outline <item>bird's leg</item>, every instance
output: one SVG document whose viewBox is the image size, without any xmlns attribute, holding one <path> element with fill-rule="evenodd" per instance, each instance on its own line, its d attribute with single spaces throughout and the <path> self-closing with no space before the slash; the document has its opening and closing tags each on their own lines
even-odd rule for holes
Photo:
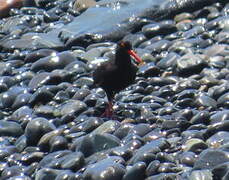
<svg viewBox="0 0 229 180">
<path fill-rule="evenodd" d="M 103 117 L 112 118 L 113 116 L 113 99 L 109 99 L 108 104 L 106 107 L 105 112 L 100 116 Z"/>
</svg>

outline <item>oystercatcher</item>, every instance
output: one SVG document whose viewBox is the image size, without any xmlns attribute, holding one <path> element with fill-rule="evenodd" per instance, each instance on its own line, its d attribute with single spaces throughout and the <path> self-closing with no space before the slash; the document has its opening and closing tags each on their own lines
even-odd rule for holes
<svg viewBox="0 0 229 180">
<path fill-rule="evenodd" d="M 100 65 L 93 73 L 93 77 L 94 83 L 97 87 L 101 87 L 106 93 L 108 100 L 108 105 L 105 110 L 105 111 L 102 115 L 102 117 L 108 117 L 108 118 L 113 116 L 113 101 L 114 95 L 128 86 L 134 82 L 138 68 L 137 68 L 136 64 L 140 64 L 143 62 L 139 56 L 135 53 L 130 42 L 126 41 L 120 41 L 117 45 L 114 59 L 112 59 Z M 136 63 L 135 64 L 134 65 L 131 61 L 131 57 L 133 57 Z"/>
</svg>

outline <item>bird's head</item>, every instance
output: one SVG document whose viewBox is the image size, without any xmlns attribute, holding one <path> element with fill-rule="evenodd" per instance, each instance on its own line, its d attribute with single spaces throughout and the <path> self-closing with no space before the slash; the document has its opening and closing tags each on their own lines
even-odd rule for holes
<svg viewBox="0 0 229 180">
<path fill-rule="evenodd" d="M 133 57 L 137 64 L 142 64 L 143 62 L 142 60 L 136 53 L 132 48 L 132 46 L 130 42 L 128 41 L 120 41 L 118 44 L 118 48 L 123 50 L 127 52 L 129 55 Z"/>
</svg>

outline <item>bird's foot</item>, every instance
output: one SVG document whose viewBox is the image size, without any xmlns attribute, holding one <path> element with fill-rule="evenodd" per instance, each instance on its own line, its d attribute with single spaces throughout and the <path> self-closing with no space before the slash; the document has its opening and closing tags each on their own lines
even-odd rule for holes
<svg viewBox="0 0 229 180">
<path fill-rule="evenodd" d="M 113 118 L 113 114 L 115 114 L 112 112 L 114 111 L 108 108 L 106 108 L 104 112 L 100 117 L 105 118 Z"/>
</svg>

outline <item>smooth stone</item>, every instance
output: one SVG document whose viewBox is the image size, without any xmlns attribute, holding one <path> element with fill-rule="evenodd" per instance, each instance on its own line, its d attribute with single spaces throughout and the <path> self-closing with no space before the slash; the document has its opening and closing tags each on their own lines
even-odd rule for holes
<svg viewBox="0 0 229 180">
<path fill-rule="evenodd" d="M 96 5 L 96 1 L 94 0 L 77 0 L 74 2 L 74 6 L 73 6 L 75 10 L 80 11 L 78 12 L 83 12 L 84 11 L 88 8 Z"/>
<path fill-rule="evenodd" d="M 82 138 L 81 143 L 80 141 L 76 148 L 76 151 L 80 151 L 85 155 L 83 156 L 87 157 L 93 154 L 94 153 L 110 149 L 116 147 L 120 145 L 120 140 L 116 137 L 113 135 L 105 133 L 103 134 L 98 134 L 92 133 L 94 134 L 91 134 Z"/>
<path fill-rule="evenodd" d="M 46 167 L 60 167 L 61 163 L 66 158 L 64 157 L 72 153 L 72 151 L 68 150 L 60 150 L 62 151 L 51 152 L 53 153 L 48 153 L 39 163 L 39 167 L 43 168 Z"/>
<path fill-rule="evenodd" d="M 76 59 L 70 52 L 66 51 L 66 52 L 57 53 L 53 54 L 50 54 L 52 55 L 47 57 L 41 58 L 32 64 L 31 70 L 35 72 L 39 71 L 40 70 L 51 71 L 55 69 L 61 69 L 68 65 L 69 64 L 76 60 Z"/>
<path fill-rule="evenodd" d="M 5 121 L 1 120 L 0 123 L 0 136 L 7 136 L 18 137 L 22 135 L 23 134 L 23 130 L 20 124 L 19 124 L 15 122 L 9 121 Z"/>
<path fill-rule="evenodd" d="M 183 150 L 187 152 L 188 151 L 190 151 L 196 153 L 202 152 L 203 150 L 208 148 L 208 146 L 203 140 L 195 138 L 194 138 L 187 140 L 183 146 Z"/>
<path fill-rule="evenodd" d="M 174 19 L 176 22 L 184 21 L 185 20 L 189 19 L 193 19 L 194 17 L 191 13 L 183 12 L 185 13 L 181 13 L 175 16 Z"/>
<path fill-rule="evenodd" d="M 141 33 L 135 33 L 133 34 L 131 33 L 127 35 L 123 38 L 123 41 L 129 41 L 132 45 L 133 47 L 137 47 L 142 43 L 147 40 L 145 36 Z"/>
<path fill-rule="evenodd" d="M 43 58 L 51 55 L 52 54 L 58 53 L 54 50 L 50 49 L 40 49 L 38 50 L 37 50 L 27 54 L 25 58 L 25 62 L 28 63 L 32 63 L 40 59 L 41 58 Z"/>
<path fill-rule="evenodd" d="M 133 153 L 132 151 L 134 151 L 132 147 L 132 150 L 131 147 L 130 149 L 128 145 L 122 145 L 124 146 L 120 146 L 113 148 L 112 149 L 109 154 L 111 156 L 117 156 L 121 157 L 125 160 L 126 160 L 130 159 Z"/>
<path fill-rule="evenodd" d="M 28 89 L 17 86 L 12 86 L 14 87 L 11 87 L 8 91 L 3 93 L 0 97 L 3 108 L 7 108 L 11 107 L 15 100 L 19 94 L 28 93 Z"/>
<path fill-rule="evenodd" d="M 229 108 L 229 102 L 228 104 L 229 98 L 229 92 L 226 93 L 218 98 L 217 102 L 219 106 L 227 108 L 228 106 Z"/>
<path fill-rule="evenodd" d="M 145 136 L 145 135 L 151 131 L 151 129 L 148 124 L 138 123 L 140 124 L 135 125 L 134 127 L 130 129 L 129 133 L 132 133 L 140 136 L 141 137 Z"/>
<path fill-rule="evenodd" d="M 73 97 L 72 98 L 72 99 L 79 100 L 84 100 L 85 96 L 86 97 L 91 93 L 90 90 L 86 89 L 80 89 L 76 90 L 76 91 Z"/>
<path fill-rule="evenodd" d="M 75 126 L 70 129 L 70 132 L 79 131 L 89 133 L 91 132 L 98 127 L 104 123 L 105 122 L 101 119 L 96 117 L 87 117 L 87 120 Z"/>
<path fill-rule="evenodd" d="M 59 108 L 60 112 L 61 117 L 62 116 L 73 113 L 78 114 L 79 114 L 86 110 L 87 106 L 84 102 L 77 100 L 70 100 L 66 102 L 59 107 L 60 109 Z"/>
<path fill-rule="evenodd" d="M 35 162 L 39 162 L 40 160 L 44 158 L 45 154 L 42 152 L 31 152 L 33 153 L 28 153 L 22 156 L 21 159 L 21 160 L 24 164 L 29 165 Z"/>
<path fill-rule="evenodd" d="M 83 178 L 85 179 L 98 180 L 98 179 L 103 180 L 121 180 L 123 176 L 125 173 L 125 169 L 122 163 L 124 160 L 122 158 L 114 156 L 112 158 L 112 156 L 108 158 L 100 161 L 87 167 L 83 174 Z"/>
<path fill-rule="evenodd" d="M 49 151 L 50 147 L 49 145 L 50 145 L 49 143 L 50 139 L 56 136 L 58 136 L 62 134 L 63 130 L 61 129 L 57 129 L 55 130 L 54 130 L 44 134 L 40 139 L 37 145 L 38 145 L 39 148 L 43 151 Z"/>
<path fill-rule="evenodd" d="M 123 139 L 126 135 L 127 137 L 127 135 L 131 129 L 132 127 L 133 129 L 134 125 L 129 123 L 125 123 L 121 124 L 121 125 L 113 134 L 120 139 Z"/>
<path fill-rule="evenodd" d="M 33 94 L 28 93 L 25 93 L 18 95 L 15 100 L 13 104 L 12 103 L 12 108 L 15 109 L 17 109 L 23 106 L 28 104 L 30 99 L 32 95 Z"/>
<path fill-rule="evenodd" d="M 166 51 L 172 44 L 172 42 L 167 40 L 161 40 L 157 42 L 156 42 L 153 44 L 146 47 L 146 50 L 148 50 L 153 54 L 161 53 L 162 51 Z"/>
<path fill-rule="evenodd" d="M 69 170 L 69 169 L 73 171 L 77 171 L 82 168 L 83 168 L 83 167 L 85 163 L 84 155 L 80 152 L 72 152 L 74 153 L 70 153 L 69 155 L 66 155 L 63 161 L 62 163 L 61 161 L 61 168 L 64 169 Z"/>
<path fill-rule="evenodd" d="M 86 86 L 91 87 L 93 86 L 94 82 L 92 78 L 90 77 L 81 77 L 72 83 L 75 85 L 77 85 L 77 87 L 82 87 L 86 85 Z"/>
<path fill-rule="evenodd" d="M 155 180 L 170 179 L 178 179 L 181 177 L 176 173 L 159 173 L 161 174 L 151 176 L 145 179 L 146 180 Z"/>
<path fill-rule="evenodd" d="M 216 133 L 207 139 L 206 144 L 207 142 L 208 146 L 213 148 L 222 146 L 228 143 L 229 141 L 229 133 L 225 131 L 220 131 Z"/>
<path fill-rule="evenodd" d="M 34 108 L 35 110 L 35 114 L 43 117 L 48 117 L 46 118 L 54 116 L 54 109 L 56 109 L 52 106 L 46 105 L 41 105 L 38 107 Z"/>
<path fill-rule="evenodd" d="M 177 63 L 177 59 L 181 58 L 180 57 L 179 55 L 173 52 L 169 52 L 167 56 L 163 58 L 159 61 L 158 62 L 156 65 L 157 67 L 167 70 L 173 69 Z"/>
<path fill-rule="evenodd" d="M 163 35 L 170 34 L 176 31 L 176 27 L 174 22 L 171 20 L 165 20 L 158 23 L 154 23 L 156 22 L 149 24 L 148 24 L 144 26 L 143 25 L 142 31 L 146 37 L 151 38 L 149 37 L 153 37 L 159 35 Z"/>
<path fill-rule="evenodd" d="M 144 162 L 139 162 L 135 164 L 132 167 L 128 168 L 122 179 L 123 180 L 130 180 L 134 179 L 143 180 L 145 179 L 145 175 L 146 165 Z"/>
<path fill-rule="evenodd" d="M 62 136 L 58 135 L 60 136 L 55 136 L 51 137 L 49 141 L 50 151 L 51 152 L 62 150 L 68 149 L 68 143 L 66 138 Z"/>
<path fill-rule="evenodd" d="M 111 134 L 117 130 L 120 126 L 120 122 L 114 121 L 115 120 L 111 120 L 104 122 L 104 123 L 94 130 L 93 130 L 91 134 L 102 134 L 107 133 Z"/>
<path fill-rule="evenodd" d="M 19 175 L 23 174 L 23 170 L 22 167 L 16 166 L 10 166 L 12 167 L 8 167 L 2 171 L 1 175 L 1 179 L 4 180 L 10 179 L 11 177 L 16 176 L 21 176 Z"/>
<path fill-rule="evenodd" d="M 201 57 L 197 53 L 196 55 L 192 53 L 188 53 L 181 57 L 182 58 L 177 59 L 177 71 L 180 76 L 186 76 L 200 73 L 207 65 L 206 61 Z"/>
<path fill-rule="evenodd" d="M 33 106 L 40 103 L 43 104 L 45 104 L 51 100 L 53 100 L 51 99 L 55 96 L 54 95 L 52 92 L 51 93 L 49 89 L 41 88 L 39 89 L 33 93 L 31 97 L 30 96 L 29 104 Z"/>
<path fill-rule="evenodd" d="M 24 175 L 22 176 L 18 175 L 20 176 L 15 176 L 8 179 L 9 180 L 33 180 L 29 177 Z"/>
<path fill-rule="evenodd" d="M 157 174 L 157 171 L 160 165 L 160 161 L 156 160 L 155 160 L 151 162 L 150 163 L 147 167 L 146 172 L 145 172 L 147 176 L 151 176 Z"/>
<path fill-rule="evenodd" d="M 229 163 L 227 162 L 220 164 L 214 168 L 213 167 L 212 173 L 214 178 L 217 179 L 221 179 L 226 180 L 228 176 L 229 168 Z"/>
<path fill-rule="evenodd" d="M 206 132 L 204 134 L 205 138 L 208 138 L 216 133 L 220 131 L 228 131 L 229 129 L 229 120 L 226 120 L 212 124 L 208 126 Z"/>
<path fill-rule="evenodd" d="M 64 179 L 68 180 L 71 180 L 82 179 L 82 174 L 78 173 L 74 173 L 71 171 L 69 171 L 67 170 L 62 172 L 56 176 L 55 180 L 66 180 Z"/>
<path fill-rule="evenodd" d="M 229 110 L 221 110 L 223 111 L 219 111 L 215 113 L 210 116 L 210 124 L 213 124 L 221 122 L 227 120 L 229 120 Z"/>
<path fill-rule="evenodd" d="M 194 170 L 193 172 L 192 170 L 191 176 L 190 174 L 189 180 L 195 180 L 199 179 L 204 180 L 213 180 L 213 175 L 211 171 L 209 170 Z"/>
<path fill-rule="evenodd" d="M 183 152 L 180 156 L 179 154 L 179 160 L 181 164 L 184 164 L 188 166 L 193 167 L 194 164 L 197 158 L 196 154 L 193 152 L 185 151 L 187 152 Z"/>
<path fill-rule="evenodd" d="M 19 38 L 21 39 L 13 39 L 7 38 L 5 39 L 1 42 L 3 47 L 6 49 L 10 50 L 15 49 L 27 50 L 28 49 L 32 50 L 41 49 L 48 49 L 46 48 L 55 49 L 63 49 L 63 44 L 57 36 L 56 34 L 52 33 L 43 33 L 29 32 L 24 34 Z M 20 23 L 20 20 L 19 21 Z"/>
<path fill-rule="evenodd" d="M 229 159 L 228 152 L 216 149 L 205 149 L 207 150 L 203 150 L 199 155 L 199 156 L 194 165 L 194 169 L 212 169 L 219 165 L 223 163 L 228 162 L 228 157 Z"/>
<path fill-rule="evenodd" d="M 196 37 L 198 35 L 203 33 L 204 31 L 205 33 L 205 28 L 204 27 L 199 25 L 200 26 L 196 25 L 198 26 L 195 26 L 191 29 L 183 33 L 183 37 L 187 39 L 194 37 Z"/>
<path fill-rule="evenodd" d="M 35 179 L 38 180 L 50 179 L 54 179 L 62 172 L 64 171 L 62 170 L 60 170 L 48 168 L 43 168 L 41 169 L 36 172 Z"/>
<path fill-rule="evenodd" d="M 158 76 L 160 73 L 160 69 L 156 66 L 155 65 L 152 61 L 151 63 L 147 63 L 147 64 L 141 66 L 138 70 L 137 75 L 142 76 L 146 78 L 149 77 Z"/>
<path fill-rule="evenodd" d="M 212 98 L 205 94 L 199 94 L 196 98 L 195 102 L 198 106 L 209 107 L 216 108 L 217 106 L 217 102 Z"/>
<path fill-rule="evenodd" d="M 25 137 L 26 135 L 28 145 L 36 145 L 39 141 L 42 136 L 47 133 L 57 128 L 45 118 L 34 118 L 36 119 L 32 119 L 27 125 L 25 129 Z"/>
<path fill-rule="evenodd" d="M 210 114 L 208 111 L 201 111 L 199 112 L 190 119 L 190 122 L 193 124 L 203 124 L 208 125 L 210 121 L 209 122 Z"/>
<path fill-rule="evenodd" d="M 160 139 L 153 140 L 150 142 L 139 148 L 135 155 L 130 159 L 129 164 L 133 164 L 137 162 L 140 160 L 144 159 L 148 160 L 148 159 L 152 161 L 153 160 L 155 160 L 155 153 L 157 153 L 170 146 L 168 142 L 167 142 L 165 138 L 158 138 Z M 148 163 L 150 163 L 149 161 Z"/>
</svg>

